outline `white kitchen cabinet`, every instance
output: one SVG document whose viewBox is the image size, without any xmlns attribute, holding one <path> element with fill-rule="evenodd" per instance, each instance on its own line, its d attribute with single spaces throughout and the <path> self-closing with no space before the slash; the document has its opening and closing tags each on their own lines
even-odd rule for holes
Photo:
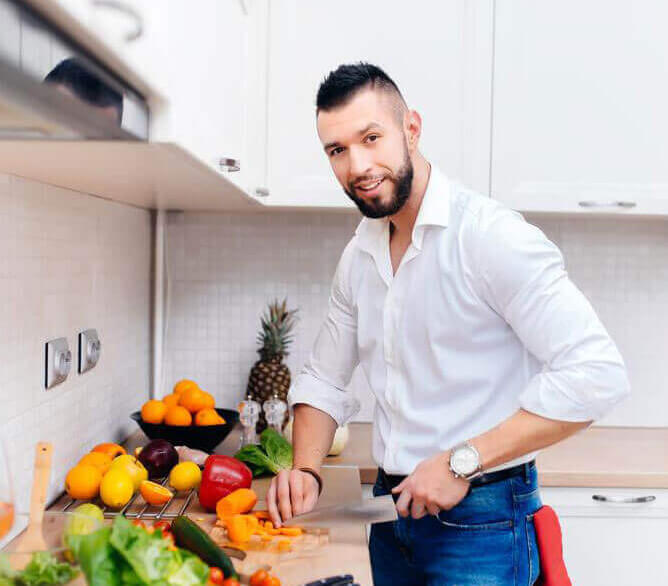
<svg viewBox="0 0 668 586">
<path fill-rule="evenodd" d="M 668 531 L 668 489 L 628 489 L 543 487 L 541 491 L 543 502 L 553 507 L 559 516 L 562 528 L 565 562 L 573 584 L 591 586 L 668 584 L 668 558 L 665 554 L 665 537 Z M 609 499 L 629 499 L 653 496 L 656 500 L 641 503 L 605 502 L 593 500 L 593 495 L 599 495 Z"/>
<path fill-rule="evenodd" d="M 423 117 L 422 149 L 427 158 L 445 172 L 484 193 L 488 193 L 492 42 L 492 1 L 449 0 L 441 2 L 422 0 L 412 3 L 409 12 L 404 1 L 369 1 L 343 0 L 335 5 L 305 0 L 285 0 L 269 4 L 268 122 L 266 187 L 270 194 L 262 202 L 269 205 L 328 207 L 352 207 L 333 174 L 316 133 L 315 116 L 315 98 L 319 84 L 327 73 L 339 65 L 363 60 L 379 65 L 393 78 L 404 94 L 409 106 L 417 110 Z"/>
<path fill-rule="evenodd" d="M 564 0 L 557 2 L 542 0 L 496 0 L 495 20 L 492 159 L 492 196 L 519 210 L 543 212 L 600 212 L 622 214 L 668 214 L 668 150 L 665 145 L 668 132 L 668 37 L 665 33 L 665 23 L 668 19 L 668 4 L 660 0 Z"/>
<path fill-rule="evenodd" d="M 193 4 L 185 0 L 170 0 L 166 14 L 155 67 L 163 67 L 167 102 L 164 109 L 155 113 L 152 135 L 154 141 L 175 143 L 192 153 L 217 173 L 224 173 L 218 164 L 221 158 L 240 160 L 241 172 L 226 173 L 226 178 L 243 187 L 252 164 L 248 157 L 247 142 L 247 97 L 250 90 L 248 79 L 254 65 L 249 60 L 248 40 L 252 15 L 248 15 L 248 5 L 238 0 L 201 0 L 194 9 Z"/>
</svg>

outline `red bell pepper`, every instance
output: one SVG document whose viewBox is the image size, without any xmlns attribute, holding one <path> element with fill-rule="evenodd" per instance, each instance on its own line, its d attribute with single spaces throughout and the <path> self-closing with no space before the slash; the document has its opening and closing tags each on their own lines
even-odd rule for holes
<svg viewBox="0 0 668 586">
<path fill-rule="evenodd" d="M 252 472 L 245 464 L 235 458 L 223 455 L 210 455 L 205 462 L 199 493 L 199 500 L 203 507 L 210 511 L 215 511 L 216 505 L 218 501 L 232 492 L 240 488 L 251 488 Z"/>
</svg>

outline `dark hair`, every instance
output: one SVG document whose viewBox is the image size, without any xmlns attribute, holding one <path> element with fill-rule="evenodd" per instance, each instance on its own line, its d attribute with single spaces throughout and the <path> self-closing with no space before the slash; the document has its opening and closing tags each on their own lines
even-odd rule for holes
<svg viewBox="0 0 668 586">
<path fill-rule="evenodd" d="M 59 84 L 65 87 L 75 95 L 80 100 L 96 107 L 107 107 L 112 106 L 116 109 L 119 126 L 122 119 L 123 108 L 122 95 L 105 83 L 94 73 L 89 70 L 85 65 L 75 58 L 68 58 L 58 64 L 44 79 L 45 83 Z"/>
<path fill-rule="evenodd" d="M 353 64 L 340 65 L 336 70 L 330 72 L 321 83 L 317 93 L 316 105 L 318 111 L 327 111 L 344 105 L 350 100 L 362 89 L 371 88 L 376 88 L 395 94 L 404 102 L 403 96 L 395 83 L 380 67 L 364 62 Z"/>
</svg>

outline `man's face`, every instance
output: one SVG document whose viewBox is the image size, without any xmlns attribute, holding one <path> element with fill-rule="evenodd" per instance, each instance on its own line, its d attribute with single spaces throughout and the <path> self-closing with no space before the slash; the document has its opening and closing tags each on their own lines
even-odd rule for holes
<svg viewBox="0 0 668 586">
<path fill-rule="evenodd" d="M 375 218 L 390 216 L 399 211 L 410 195 L 413 175 L 413 170 L 403 125 L 403 114 L 398 111 L 394 98 L 383 91 L 370 89 L 360 91 L 346 104 L 330 111 L 322 111 L 318 114 L 317 123 L 318 133 L 335 175 L 346 193 L 355 203 L 364 216 Z"/>
</svg>

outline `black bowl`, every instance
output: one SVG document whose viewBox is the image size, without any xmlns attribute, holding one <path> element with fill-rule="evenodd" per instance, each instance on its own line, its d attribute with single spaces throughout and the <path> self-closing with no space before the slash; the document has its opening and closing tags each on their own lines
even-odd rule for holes
<svg viewBox="0 0 668 586">
<path fill-rule="evenodd" d="M 217 408 L 216 410 L 226 423 L 221 425 L 201 426 L 192 425 L 188 426 L 171 426 L 164 424 L 153 424 L 142 421 L 141 412 L 135 412 L 130 416 L 140 427 L 145 434 L 151 439 L 165 439 L 175 446 L 183 445 L 211 453 L 229 434 L 235 426 L 239 419 L 239 413 L 235 410 Z"/>
</svg>

